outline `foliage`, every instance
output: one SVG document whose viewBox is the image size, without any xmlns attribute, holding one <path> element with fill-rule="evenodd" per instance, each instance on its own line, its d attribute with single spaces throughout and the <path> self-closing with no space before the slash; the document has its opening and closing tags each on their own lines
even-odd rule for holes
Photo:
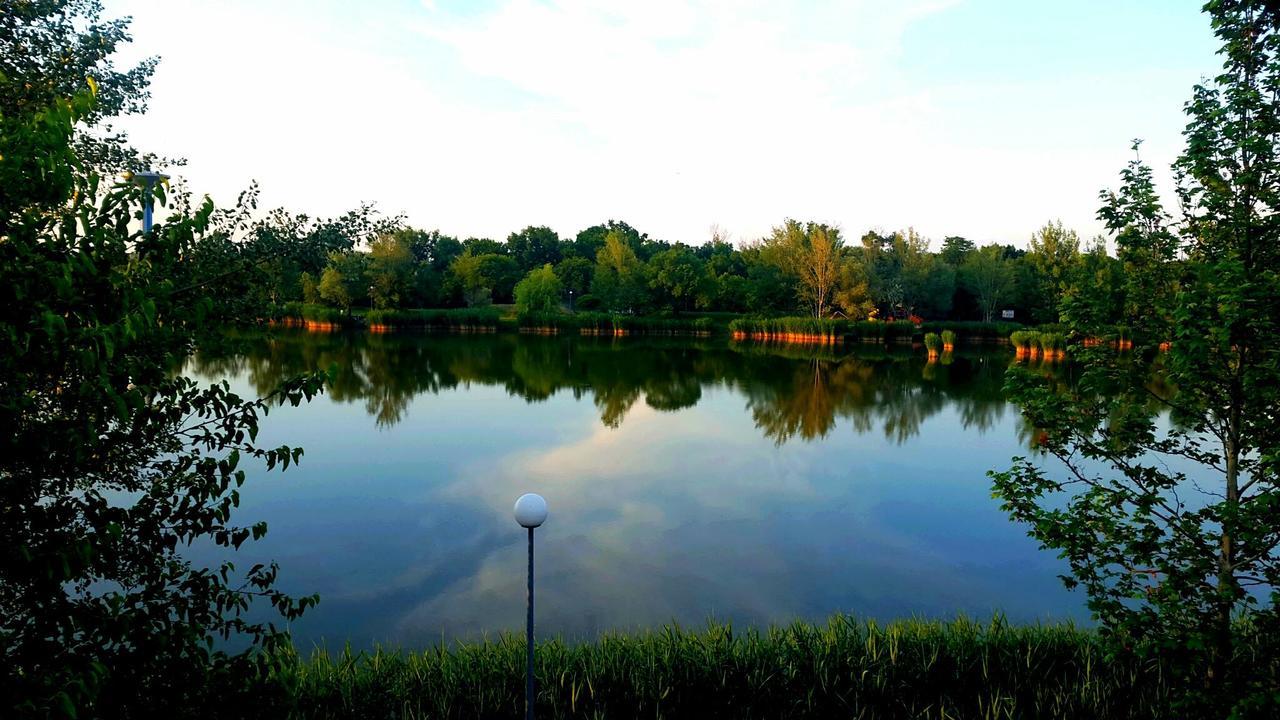
<svg viewBox="0 0 1280 720">
<path fill-rule="evenodd" d="M 764 316 L 814 313 L 851 320 L 919 317 L 937 321 L 965 322 L 967 317 L 990 322 L 998 309 L 1014 310 L 1020 317 L 1047 316 L 1043 309 L 1050 288 L 1076 307 L 1095 295 L 1078 291 L 1099 286 L 1118 288 L 1124 269 L 1096 242 L 1085 255 L 1067 253 L 1070 272 L 1051 280 L 1030 264 L 1033 256 L 1008 246 L 972 247 L 972 242 L 952 236 L 945 252 L 930 253 L 928 240 L 911 229 L 890 234 L 866 233 L 860 248 L 846 248 L 836 228 L 788 219 L 765 238 L 736 248 L 718 235 L 701 247 L 653 240 L 626 224 L 613 221 L 584 230 L 574 241 L 560 240 L 550 228 L 530 227 L 509 236 L 507 244 L 479 237 L 460 242 L 441 233 L 404 227 L 399 218 L 380 218 L 368 206 L 328 224 L 323 234 L 285 216 L 255 230 L 262 237 L 275 237 L 289 253 L 262 266 L 261 276 L 249 279 L 246 296 L 266 306 L 302 299 L 302 272 L 319 278 L 327 264 L 339 269 L 352 307 L 391 308 L 476 306 L 514 301 L 514 285 L 539 265 L 527 266 L 534 257 L 561 258 L 551 266 L 573 308 L 630 314 L 677 313 L 704 311 L 749 312 Z M 1113 291 L 1110 304 L 1094 305 L 1100 317 L 1116 305 Z M 1058 228 L 1041 233 L 1055 239 Z M 594 247 L 590 258 L 579 253 Z"/>
<path fill-rule="evenodd" d="M 300 276 L 300 283 L 303 301 L 308 304 L 318 304 L 321 300 L 318 283 L 312 275 L 308 272 L 303 272 Z"/>
<path fill-rule="evenodd" d="M 551 229 L 544 226 L 535 227 L 531 226 L 517 233 L 512 233 L 507 239 L 506 243 L 509 254 L 513 256 L 521 270 L 527 272 L 546 265 L 554 265 L 563 259 L 560 237 Z"/>
<path fill-rule="evenodd" d="M 531 312 L 550 312 L 559 308 L 563 288 L 550 263 L 531 271 L 515 286 L 515 300 L 518 311 L 522 313 Z"/>
<path fill-rule="evenodd" d="M 596 265 L 592 285 L 592 293 L 599 298 L 604 308 L 614 312 L 635 312 L 644 304 L 647 285 L 644 274 L 644 267 L 622 233 L 618 231 L 610 231 L 605 237 L 603 245 L 596 255 Z"/>
<path fill-rule="evenodd" d="M 1009 338 L 1012 345 L 1020 351 L 1028 351 L 1031 347 L 1032 336 L 1036 335 L 1034 331 L 1018 330 L 1011 333 Z"/>
<path fill-rule="evenodd" d="M 1223 71 L 1195 88 L 1187 110 L 1186 147 L 1174 165 L 1182 217 L 1176 223 L 1163 211 L 1150 169 L 1137 158 L 1128 165 L 1115 192 L 1104 192 L 1101 215 L 1114 239 L 1124 268 L 1120 318 L 1133 351 L 1105 342 L 1122 339 L 1117 327 L 1100 324 L 1086 296 L 1062 309 L 1070 333 L 1104 342 L 1074 350 L 1080 381 L 1072 388 L 1057 387 L 1032 373 L 1014 371 L 1009 386 L 1028 420 L 1042 430 L 1042 449 L 1062 462 L 1063 476 L 1026 459 L 994 477 L 1006 510 L 1046 546 L 1056 549 L 1069 564 L 1068 586 L 1082 586 L 1114 652 L 1163 658 L 1178 691 L 1176 713 L 1183 716 L 1227 716 L 1233 707 L 1276 710 L 1275 680 L 1260 675 L 1266 668 L 1233 667 L 1245 644 L 1232 621 L 1239 615 L 1266 634 L 1280 632 L 1280 474 L 1280 429 L 1274 418 L 1280 403 L 1280 356 L 1274 340 L 1280 328 L 1280 215 L 1280 103 L 1272 89 L 1280 85 L 1280 12 L 1270 4 L 1222 1 L 1205 5 L 1222 46 Z"/>
<path fill-rule="evenodd" d="M 481 256 L 473 254 L 469 249 L 452 261 L 449 270 L 468 307 L 486 306 L 492 302 L 493 294 L 493 278 L 487 277 L 483 270 Z"/>
<path fill-rule="evenodd" d="M 990 245 L 966 254 L 959 270 L 960 283 L 975 297 L 984 322 L 993 322 L 996 312 L 1001 306 L 1008 295 L 1012 281 L 1010 262 L 1006 260 L 1000 247 L 995 245 Z"/>
<path fill-rule="evenodd" d="M 837 228 L 818 223 L 802 223 L 789 219 L 772 230 L 771 234 L 761 241 L 760 250 L 762 258 L 794 279 L 797 296 L 802 305 L 807 306 L 816 318 L 826 318 L 830 313 L 830 307 L 837 285 L 843 251 L 843 241 Z"/>
<path fill-rule="evenodd" d="M 408 299 L 413 289 L 414 259 L 408 238 L 398 233 L 387 233 L 376 238 L 370 243 L 368 274 L 370 296 L 374 306 L 378 308 L 399 307 L 403 301 Z"/>
<path fill-rule="evenodd" d="M 925 334 L 923 337 L 923 343 L 930 352 L 935 354 L 941 351 L 942 345 L 942 340 L 939 334 L 930 332 Z"/>
<path fill-rule="evenodd" d="M 951 329 L 945 329 L 940 334 L 943 345 L 949 347 L 953 347 L 956 343 L 958 339 L 958 335 L 956 331 Z"/>
<path fill-rule="evenodd" d="M 350 308 L 352 300 L 348 289 L 348 283 L 345 277 L 338 268 L 330 266 L 325 268 L 316 289 L 319 296 L 322 300 L 345 310 Z"/>
<path fill-rule="evenodd" d="M 1158 662 L 1110 661 L 1094 633 L 1069 626 L 1013 627 L 998 619 L 990 623 L 902 621 L 884 625 L 835 616 L 822 626 L 799 623 L 760 631 L 713 624 L 700 631 L 671 627 L 633 636 L 607 635 L 594 642 L 572 645 L 559 640 L 540 643 L 536 656 L 538 718 L 657 717 L 917 718 L 930 717 L 1145 718 L 1155 716 L 1169 687 Z M 505 637 L 416 653 L 328 654 L 321 651 L 282 670 L 298 695 L 291 714 L 306 718 L 404 717 L 516 717 L 523 711 L 523 638 Z"/>
<path fill-rule="evenodd" d="M 1059 322 L 1059 299 L 1067 290 L 1080 258 L 1078 233 L 1065 227 L 1060 221 L 1048 223 L 1032 235 L 1026 259 L 1033 270 L 1036 285 L 1028 290 L 1036 295 L 1030 318 L 1036 323 Z"/>
<path fill-rule="evenodd" d="M 658 306 L 674 311 L 692 310 L 696 304 L 709 305 L 705 266 L 687 246 L 679 245 L 655 254 L 649 262 L 649 287 L 657 294 L 655 300 Z"/>
<path fill-rule="evenodd" d="M 10 716 L 187 716 L 212 707 L 248 707 L 237 691 L 270 668 L 260 648 L 282 649 L 288 637 L 254 609 L 263 600 L 285 620 L 296 618 L 315 598 L 293 599 L 274 589 L 275 565 L 239 569 L 230 560 L 212 568 L 192 566 L 181 551 L 193 543 L 209 543 L 231 551 L 267 532 L 262 523 L 242 528 L 231 521 L 250 459 L 281 469 L 299 460 L 302 450 L 257 444 L 258 420 L 280 402 L 299 403 L 320 390 L 319 377 L 288 380 L 261 399 L 242 399 L 224 383 L 204 387 L 174 370 L 210 326 L 237 319 L 239 280 L 266 256 L 254 238 L 233 235 L 242 208 L 219 214 L 208 201 L 188 213 L 186 200 L 149 234 L 133 230 L 143 190 L 130 184 L 108 187 L 73 152 L 74 123 L 93 117 L 91 91 L 47 101 L 37 97 L 5 106 L 0 133 L 4 193 L 0 198 L 0 333 L 6 348 L 0 359 L 0 565 L 0 715 Z M 2 23 L 8 31 L 28 17 L 10 10 L 39 12 L 56 5 L 8 4 Z M 8 76 L 0 78 L 4 98 L 18 97 Z"/>
<path fill-rule="evenodd" d="M 153 159 L 129 147 L 127 136 L 104 123 L 118 116 L 144 112 L 149 95 L 148 85 L 159 59 L 145 58 L 129 69 L 117 70 L 112 58 L 118 48 L 131 41 L 128 18 L 103 19 L 101 0 L 4 0 L 0 5 L 0 69 L 5 92 L 0 93 L 0 116 L 12 118 L 31 116 L 84 91 L 86 78 L 94 79 L 96 101 L 79 113 L 80 130 L 73 129 L 73 146 L 80 161 L 104 174 L 145 169 Z M 95 125 L 97 132 L 85 132 Z"/>
</svg>

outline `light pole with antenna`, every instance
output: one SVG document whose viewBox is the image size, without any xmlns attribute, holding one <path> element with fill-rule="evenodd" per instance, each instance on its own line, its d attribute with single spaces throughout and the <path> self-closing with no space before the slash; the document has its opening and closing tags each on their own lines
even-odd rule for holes
<svg viewBox="0 0 1280 720">
<path fill-rule="evenodd" d="M 143 200 L 144 206 L 143 231 L 148 234 L 153 226 L 154 189 L 157 184 L 167 181 L 170 177 L 165 174 L 153 171 L 147 171 L 132 174 L 130 180 L 144 188 Z"/>
</svg>

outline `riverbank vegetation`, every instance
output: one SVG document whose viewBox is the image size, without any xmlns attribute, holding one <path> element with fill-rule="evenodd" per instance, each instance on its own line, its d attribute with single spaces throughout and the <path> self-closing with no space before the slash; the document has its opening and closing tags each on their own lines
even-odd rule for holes
<svg viewBox="0 0 1280 720">
<path fill-rule="evenodd" d="M 565 310 L 599 311 L 620 315 L 677 315 L 702 311 L 768 316 L 802 316 L 853 321 L 907 319 L 993 322 L 1005 311 L 1021 324 L 1056 321 L 1060 301 L 1116 262 L 1099 243 L 1082 250 L 1080 237 L 1057 222 L 1035 231 L 1027 251 L 1010 246 L 977 247 L 965 238 L 948 237 L 935 245 L 912 230 L 883 233 L 872 229 L 850 243 L 839 229 L 818 223 L 786 220 L 765 237 L 734 244 L 718 229 L 702 244 L 654 239 L 624 222 L 611 220 L 564 239 L 548 227 L 530 226 L 501 241 L 481 238 L 458 239 L 441 233 L 410 228 L 393 219 L 366 245 L 350 241 L 296 263 L 266 267 L 253 281 L 262 307 L 293 300 L 347 310 L 362 307 L 377 309 L 480 307 L 493 303 L 514 303 L 523 311 L 546 313 Z M 277 233 L 284 229 L 263 225 L 256 232 Z"/>
<path fill-rule="evenodd" d="M 797 623 L 760 631 L 715 624 L 699 631 L 671 627 L 634 635 L 610 635 L 578 645 L 555 641 L 540 643 L 536 657 L 538 718 L 650 717 L 683 718 L 935 718 L 1149 718 L 1159 716 L 1170 689 L 1161 662 L 1112 653 L 1095 632 L 1066 625 L 1012 626 L 1003 621 L 901 621 L 882 625 L 837 615 L 824 624 Z M 301 718 L 396 718 L 519 717 L 523 709 L 523 639 L 504 636 L 489 641 L 421 652 L 317 653 L 284 665 L 276 678 L 291 691 L 286 713 Z"/>
<path fill-rule="evenodd" d="M 1008 384 L 1044 454 L 992 476 L 1005 511 L 1067 563 L 1067 585 L 1084 589 L 1100 629 L 911 624 L 878 629 L 844 621 L 743 634 L 676 632 L 543 647 L 541 697 L 549 713 L 709 715 L 851 716 L 1274 717 L 1280 704 L 1275 638 L 1280 637 L 1280 432 L 1273 418 L 1280 403 L 1280 224 L 1280 14 L 1268 3 L 1214 1 L 1205 6 L 1222 47 L 1223 72 L 1197 86 L 1188 105 L 1187 148 L 1174 166 L 1181 216 L 1175 222 L 1163 208 L 1149 167 L 1135 159 L 1101 208 L 1118 256 L 1054 221 L 1033 232 L 1026 250 L 947 236 L 934 244 L 911 229 L 848 231 L 819 222 L 784 219 L 762 238 L 655 239 L 624 222 L 609 220 L 564 237 L 544 226 L 529 226 L 500 241 L 411 228 L 366 206 L 330 220 L 258 209 L 256 189 L 225 210 L 173 188 L 111 179 L 156 165 L 105 122 L 144 109 L 155 59 L 118 71 L 110 56 L 128 38 L 127 21 L 105 21 L 93 0 L 5 3 L 0 45 L 0 322 L 0 509 L 0 713 L 7 717 L 275 716 L 276 706 L 304 715 L 513 714 L 518 689 L 520 647 L 513 641 L 410 656 L 295 661 L 286 628 L 318 599 L 280 592 L 275 565 L 194 567 L 183 554 L 194 543 L 236 551 L 268 530 L 232 520 L 250 467 L 285 469 L 302 459 L 302 449 L 258 445 L 259 422 L 273 410 L 365 379 L 308 374 L 278 377 L 256 398 L 241 398 L 224 382 L 205 384 L 172 371 L 216 330 L 272 314 L 293 301 L 305 322 L 340 327 L 359 309 L 372 326 L 494 327 L 493 302 L 521 304 L 529 327 L 702 332 L 717 322 L 697 312 L 744 313 L 733 332 L 818 337 L 824 359 L 838 336 L 909 340 L 955 321 L 1054 323 L 1014 343 L 1043 358 L 1071 337 L 1080 377 L 1065 385 L 1043 364 L 1014 367 Z M 821 436 L 838 417 L 864 418 L 878 399 L 865 395 L 857 359 L 787 364 L 751 398 L 756 427 L 771 437 Z M 703 386 L 672 372 L 656 386 L 633 378 L 599 399 L 602 422 L 616 424 L 641 395 L 658 411 L 695 403 Z M 547 377 L 529 374 L 514 392 L 545 396 L 573 373 L 621 374 L 613 360 Z M 902 423 L 918 422 L 931 398 L 918 393 Z M 931 384 L 950 369 L 938 362 L 912 374 Z M 139 208 L 160 205 L 159 223 L 144 233 Z M 995 390 L 982 407 L 999 413 L 1005 398 Z M 452 367 L 405 380 L 421 387 Z M 919 385 L 878 388 L 898 399 Z M 1045 467 L 1049 455 L 1062 461 L 1063 476 Z M 769 362 L 757 346 L 736 352 Z"/>
</svg>

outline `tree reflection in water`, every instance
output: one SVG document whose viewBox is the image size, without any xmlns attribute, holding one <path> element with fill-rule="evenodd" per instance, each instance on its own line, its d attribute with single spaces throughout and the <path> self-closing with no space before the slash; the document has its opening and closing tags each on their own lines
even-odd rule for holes
<svg viewBox="0 0 1280 720">
<path fill-rule="evenodd" d="M 921 353 L 863 345 L 832 347 L 771 346 L 715 340 L 648 338 L 613 339 L 520 335 L 416 335 L 316 334 L 299 331 L 251 332 L 233 332 L 206 345 L 190 362 L 189 370 L 211 379 L 245 375 L 259 394 L 266 394 L 287 376 L 320 370 L 330 372 L 329 392 L 334 402 L 361 403 L 379 426 L 388 428 L 403 419 L 413 398 L 472 384 L 504 387 L 508 393 L 534 404 L 566 391 L 578 398 L 589 393 L 606 427 L 618 428 L 639 399 L 658 411 L 675 411 L 698 404 L 708 388 L 726 387 L 742 395 L 758 429 L 779 445 L 798 438 L 807 441 L 825 437 L 843 421 L 860 434 L 880 429 L 888 439 L 900 444 L 919 433 L 922 422 L 951 406 L 966 429 L 984 430 L 993 426 L 1009 408 L 1002 395 L 1003 376 L 1012 356 L 1002 348 L 956 353 L 941 363 L 927 363 Z"/>
</svg>

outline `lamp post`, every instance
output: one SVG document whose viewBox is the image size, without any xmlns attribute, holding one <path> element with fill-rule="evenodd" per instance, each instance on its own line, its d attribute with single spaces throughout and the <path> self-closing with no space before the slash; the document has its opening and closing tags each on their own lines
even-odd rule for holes
<svg viewBox="0 0 1280 720">
<path fill-rule="evenodd" d="M 151 226 L 155 224 L 152 218 L 152 213 L 155 206 L 155 190 L 157 184 L 168 180 L 170 176 L 151 170 L 145 172 L 135 173 L 128 178 L 143 188 L 142 199 L 142 232 L 147 233 L 151 232 Z"/>
<path fill-rule="evenodd" d="M 526 701 L 526 720 L 533 720 L 534 714 L 534 529 L 542 525 L 548 516 L 547 503 L 542 496 L 532 493 L 527 493 L 518 498 L 514 507 L 515 518 L 520 525 L 528 529 L 528 580 L 526 638 L 527 644 Z"/>
<path fill-rule="evenodd" d="M 574 290 L 569 288 L 568 294 L 569 292 L 570 306 L 570 313 L 574 312 Z"/>
</svg>

